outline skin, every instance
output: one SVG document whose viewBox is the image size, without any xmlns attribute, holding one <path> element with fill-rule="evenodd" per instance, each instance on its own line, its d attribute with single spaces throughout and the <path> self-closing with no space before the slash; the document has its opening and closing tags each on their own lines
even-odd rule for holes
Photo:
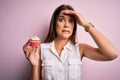
<svg viewBox="0 0 120 80">
<path fill-rule="evenodd" d="M 91 27 L 93 26 L 91 25 L 85 20 L 81 14 L 75 11 L 69 10 L 64 10 L 62 11 L 61 11 L 58 18 L 56 22 L 57 24 L 56 23 L 56 28 L 57 36 L 54 41 L 55 48 L 59 55 L 61 55 L 61 52 L 63 48 L 67 43 L 69 40 L 69 38 L 72 34 L 74 27 L 74 19 L 70 15 L 75 16 L 76 19 L 78 24 L 82 26 L 84 29 L 86 25 L 90 27 L 88 31 L 88 32 L 93 39 L 97 45 L 99 47 L 94 47 L 87 44 L 81 43 L 80 42 L 79 47 L 81 58 L 86 57 L 93 60 L 102 61 L 107 61 L 115 59 L 118 55 L 118 53 L 116 49 L 108 39 L 101 33 L 95 28 Z M 30 77 L 30 80 L 40 80 L 40 76 L 39 76 L 41 71 L 39 70 L 41 70 L 40 66 L 41 62 L 40 60 L 41 60 L 39 56 L 40 50 L 40 46 L 38 46 L 33 48 L 27 47 L 29 46 L 29 42 L 24 45 L 23 50 L 27 59 L 28 59 L 32 66 Z"/>
</svg>

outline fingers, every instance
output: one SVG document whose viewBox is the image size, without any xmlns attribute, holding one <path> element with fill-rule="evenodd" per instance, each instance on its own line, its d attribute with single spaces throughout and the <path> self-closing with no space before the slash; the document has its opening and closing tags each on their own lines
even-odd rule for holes
<svg viewBox="0 0 120 80">
<path fill-rule="evenodd" d="M 63 10 L 61 13 L 68 15 L 66 14 L 71 15 L 73 15 L 76 19 L 78 24 L 82 26 L 86 26 L 88 23 L 81 14 L 76 11 L 70 10 Z"/>
<path fill-rule="evenodd" d="M 28 58 L 30 53 L 32 50 L 30 47 L 27 47 L 25 54 L 26 58 Z"/>
<path fill-rule="evenodd" d="M 37 47 L 33 47 L 33 51 L 32 52 L 36 54 L 39 54 L 40 50 L 40 46 L 35 46 Z"/>
<path fill-rule="evenodd" d="M 25 55 L 27 59 L 28 59 L 30 55 L 35 54 L 39 54 L 40 51 L 38 50 L 40 50 L 39 47 L 40 46 L 34 47 L 28 46 L 26 50 L 26 51 Z"/>
<path fill-rule="evenodd" d="M 61 12 L 61 13 L 71 15 L 75 16 L 76 18 L 81 17 L 82 17 L 82 15 L 76 11 L 70 10 L 64 10 L 62 11 Z"/>
<path fill-rule="evenodd" d="M 23 48 L 24 53 L 30 44 L 28 41 L 23 47 Z"/>
<path fill-rule="evenodd" d="M 23 47 L 23 51 L 24 53 L 26 58 L 28 58 L 29 55 L 31 51 L 31 47 L 29 46 L 30 44 L 28 41 Z"/>
<path fill-rule="evenodd" d="M 36 48 L 36 52 L 40 52 L 40 46 L 37 46 Z"/>
<path fill-rule="evenodd" d="M 61 13 L 66 15 L 70 15 L 74 16 L 74 18 L 78 21 L 79 21 L 81 17 L 80 18 L 81 14 L 75 11 L 71 10 L 64 10 L 62 11 L 61 12 Z"/>
<path fill-rule="evenodd" d="M 65 10 L 61 11 L 61 13 L 71 15 L 76 16 L 77 14 L 77 12 L 72 10 Z"/>
<path fill-rule="evenodd" d="M 37 49 L 37 47 L 33 47 L 32 50 L 33 53 L 36 53 Z"/>
</svg>

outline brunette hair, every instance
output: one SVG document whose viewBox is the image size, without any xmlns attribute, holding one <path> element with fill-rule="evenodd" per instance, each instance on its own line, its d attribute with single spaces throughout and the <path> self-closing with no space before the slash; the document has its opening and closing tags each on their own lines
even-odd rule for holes
<svg viewBox="0 0 120 80">
<path fill-rule="evenodd" d="M 71 7 L 73 6 L 63 4 L 61 5 L 57 8 L 55 10 L 53 14 L 51 19 L 49 31 L 47 36 L 44 42 L 47 43 L 52 42 L 55 38 L 57 36 L 56 31 L 56 21 L 58 16 L 62 10 L 73 10 L 73 11 L 75 10 Z M 77 22 L 75 18 L 74 23 L 74 27 L 73 32 L 70 38 L 70 40 L 73 41 L 71 42 L 75 44 L 75 39 L 76 35 L 75 37 L 77 26 Z"/>
</svg>

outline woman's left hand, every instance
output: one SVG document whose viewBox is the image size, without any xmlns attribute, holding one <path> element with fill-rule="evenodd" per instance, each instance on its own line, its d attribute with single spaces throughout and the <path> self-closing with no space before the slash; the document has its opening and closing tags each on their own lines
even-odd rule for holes
<svg viewBox="0 0 120 80">
<path fill-rule="evenodd" d="M 75 11 L 71 10 L 63 10 L 62 13 L 65 14 L 69 14 L 75 16 L 76 20 L 77 20 L 78 24 L 84 27 L 88 25 L 88 23 L 81 14 Z"/>
</svg>

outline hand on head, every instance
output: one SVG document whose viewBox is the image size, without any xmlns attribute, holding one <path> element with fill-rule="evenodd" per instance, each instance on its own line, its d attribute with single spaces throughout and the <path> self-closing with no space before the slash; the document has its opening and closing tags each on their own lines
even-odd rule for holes
<svg viewBox="0 0 120 80">
<path fill-rule="evenodd" d="M 77 21 L 79 25 L 83 26 L 83 27 L 88 25 L 88 23 L 81 14 L 76 11 L 70 10 L 62 10 L 61 13 L 68 15 L 73 15 Z"/>
</svg>

